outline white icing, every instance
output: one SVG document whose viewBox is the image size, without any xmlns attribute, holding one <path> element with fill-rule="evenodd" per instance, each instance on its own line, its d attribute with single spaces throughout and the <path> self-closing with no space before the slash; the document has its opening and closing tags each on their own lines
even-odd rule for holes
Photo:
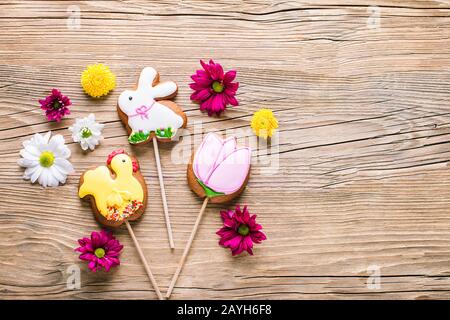
<svg viewBox="0 0 450 320">
<path fill-rule="evenodd" d="M 174 82 L 170 81 L 159 83 L 155 86 L 151 86 L 157 74 L 155 68 L 147 67 L 141 71 L 137 90 L 126 90 L 121 93 L 118 100 L 118 106 L 128 117 L 128 124 L 133 132 L 141 131 L 148 132 L 158 129 L 171 127 L 174 135 L 178 129 L 182 127 L 183 123 L 183 118 L 171 109 L 156 101 L 154 99 L 166 97 L 176 92 L 177 86 Z"/>
</svg>

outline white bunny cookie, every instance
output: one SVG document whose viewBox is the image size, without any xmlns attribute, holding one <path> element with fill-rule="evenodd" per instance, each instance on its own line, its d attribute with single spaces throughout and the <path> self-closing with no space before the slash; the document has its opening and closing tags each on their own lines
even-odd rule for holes
<svg viewBox="0 0 450 320">
<path fill-rule="evenodd" d="M 128 141 L 132 144 L 141 144 L 149 142 L 154 137 L 161 141 L 170 141 L 176 134 L 178 129 L 186 127 L 187 122 L 187 118 L 185 114 L 179 106 L 173 102 L 165 99 L 170 99 L 176 96 L 178 88 L 173 81 L 159 82 L 159 74 L 154 68 L 146 67 L 141 72 L 136 90 L 127 90 L 122 92 L 119 97 L 117 108 L 119 116 L 126 127 L 129 135 Z"/>
</svg>

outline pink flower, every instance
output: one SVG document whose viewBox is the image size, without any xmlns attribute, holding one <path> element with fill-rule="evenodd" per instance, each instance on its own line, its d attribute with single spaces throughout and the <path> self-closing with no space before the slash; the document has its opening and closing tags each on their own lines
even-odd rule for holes
<svg viewBox="0 0 450 320">
<path fill-rule="evenodd" d="M 253 255 L 253 243 L 259 243 L 262 241 L 267 239 L 264 233 L 261 232 L 262 226 L 256 223 L 256 215 L 250 215 L 246 205 L 241 212 L 240 205 L 237 205 L 235 211 L 232 210 L 222 211 L 220 213 L 224 226 L 216 232 L 221 238 L 218 244 L 231 249 L 233 256 L 241 253 L 246 250 L 251 255 Z"/>
<path fill-rule="evenodd" d="M 58 122 L 66 115 L 70 114 L 70 111 L 68 107 L 71 103 L 70 99 L 66 96 L 62 95 L 62 93 L 57 89 L 52 89 L 51 94 L 44 99 L 38 101 L 41 105 L 41 109 L 45 110 L 45 113 L 49 122 L 54 120 Z"/>
<path fill-rule="evenodd" d="M 224 140 L 214 133 L 208 133 L 196 153 L 193 160 L 193 170 L 198 182 L 200 183 L 209 197 L 222 194 L 230 194 L 236 192 L 241 188 L 245 181 L 249 172 L 251 159 L 251 149 L 248 147 L 237 148 L 235 136 Z"/>
<path fill-rule="evenodd" d="M 86 237 L 78 240 L 80 246 L 74 250 L 81 253 L 79 257 L 82 260 L 89 261 L 88 267 L 91 271 L 95 272 L 104 268 L 107 273 L 114 266 L 120 265 L 119 255 L 123 247 L 118 240 L 117 241 L 110 231 L 103 230 L 100 232 L 92 232 L 90 239 Z"/>
<path fill-rule="evenodd" d="M 239 86 L 239 82 L 232 82 L 236 76 L 236 70 L 231 70 L 225 73 L 224 72 L 222 66 L 212 60 L 207 64 L 200 60 L 200 62 L 204 70 L 198 70 L 191 77 L 194 82 L 190 84 L 190 88 L 194 90 L 191 96 L 191 100 L 200 103 L 200 110 L 207 111 L 209 116 L 213 114 L 221 115 L 219 114 L 225 110 L 227 105 L 230 104 L 234 106 L 238 106 L 238 102 L 235 97 L 237 91 Z"/>
</svg>

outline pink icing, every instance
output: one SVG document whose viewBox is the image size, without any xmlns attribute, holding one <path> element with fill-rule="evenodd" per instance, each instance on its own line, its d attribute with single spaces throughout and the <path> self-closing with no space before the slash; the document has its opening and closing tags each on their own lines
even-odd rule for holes
<svg viewBox="0 0 450 320">
<path fill-rule="evenodd" d="M 249 171 L 251 159 L 251 149 L 247 147 L 236 148 L 236 138 L 232 137 L 224 140 L 214 133 L 207 134 L 195 155 L 193 161 L 193 168 L 195 176 L 205 185 L 215 191 L 226 194 L 230 194 L 240 189 L 245 181 Z"/>
<path fill-rule="evenodd" d="M 140 116 L 142 120 L 147 119 L 149 119 L 149 117 L 148 113 L 155 103 L 155 101 L 153 101 L 149 106 L 143 105 L 135 109 L 135 113 L 130 115 L 129 116 L 129 117 L 133 117 Z"/>
</svg>

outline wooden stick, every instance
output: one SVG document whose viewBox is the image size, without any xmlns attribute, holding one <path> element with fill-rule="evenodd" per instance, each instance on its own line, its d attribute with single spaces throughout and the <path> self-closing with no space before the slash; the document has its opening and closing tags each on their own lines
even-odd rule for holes
<svg viewBox="0 0 450 320">
<path fill-rule="evenodd" d="M 138 242 L 131 227 L 131 226 L 127 220 L 125 220 L 125 223 L 129 233 L 132 239 L 139 254 L 141 260 L 144 265 L 144 267 L 151 282 L 159 299 L 164 301 L 164 298 L 161 293 L 149 266 L 146 259 L 145 258 Z"/>
<path fill-rule="evenodd" d="M 209 198 L 207 197 L 203 200 L 203 204 L 198 215 L 197 219 L 195 223 L 189 239 L 185 248 L 183 254 L 179 263 L 176 271 L 173 277 L 170 285 L 166 294 L 166 298 L 170 298 L 170 296 L 173 290 L 178 278 L 185 263 L 185 262 L 190 250 L 190 248 L 197 232 L 200 223 L 202 218 L 203 214 L 205 211 Z"/>
<path fill-rule="evenodd" d="M 158 145 L 157 139 L 153 137 L 153 143 L 156 162 L 159 180 L 161 194 L 163 203 L 163 207 L 164 211 L 166 227 L 168 235 L 169 243 L 171 249 L 175 248 L 172 231 L 170 219 L 169 215 L 167 202 L 166 195 L 163 178 L 160 160 Z"/>
</svg>

